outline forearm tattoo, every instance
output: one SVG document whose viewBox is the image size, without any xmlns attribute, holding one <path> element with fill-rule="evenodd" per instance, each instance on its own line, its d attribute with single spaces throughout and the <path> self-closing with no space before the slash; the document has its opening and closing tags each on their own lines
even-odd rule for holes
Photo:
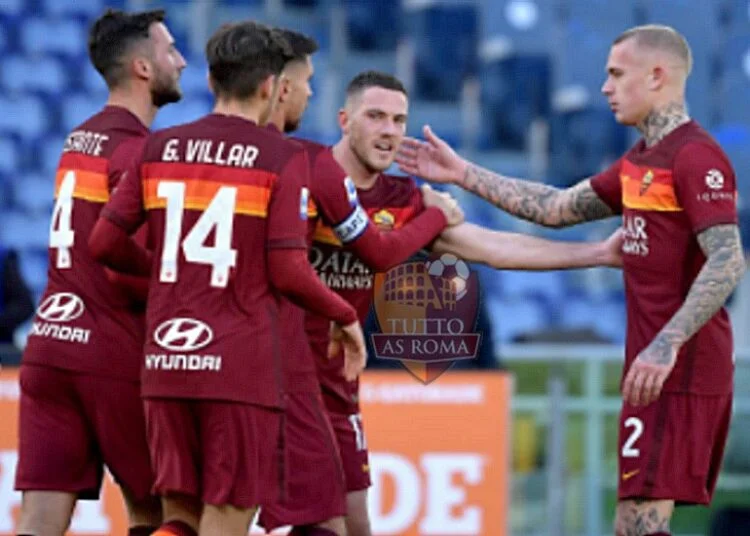
<svg viewBox="0 0 750 536">
<path fill-rule="evenodd" d="M 561 227 L 583 222 L 596 220 L 614 215 L 608 205 L 601 200 L 587 180 L 567 190 L 560 190 L 551 186 L 530 181 L 509 178 L 472 164 L 467 166 L 463 181 L 463 187 L 512 215 L 547 227 Z"/>
<path fill-rule="evenodd" d="M 683 344 L 697 332 L 725 303 L 729 296 L 736 287 L 745 271 L 745 262 L 738 227 L 733 224 L 714 226 L 702 232 L 698 237 L 698 241 L 707 259 L 690 290 L 683 305 L 663 329 L 654 343 L 674 346 Z"/>
</svg>

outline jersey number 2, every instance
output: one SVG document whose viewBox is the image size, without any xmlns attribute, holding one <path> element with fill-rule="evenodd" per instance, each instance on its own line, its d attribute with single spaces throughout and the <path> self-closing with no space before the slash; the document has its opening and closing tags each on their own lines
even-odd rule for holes
<svg viewBox="0 0 750 536">
<path fill-rule="evenodd" d="M 235 187 L 221 186 L 195 224 L 182 241 L 181 247 L 187 262 L 211 265 L 211 286 L 217 288 L 227 287 L 230 269 L 236 265 L 237 251 L 231 248 L 231 244 L 237 191 Z M 157 196 L 166 199 L 165 233 L 160 271 L 160 281 L 168 283 L 176 283 L 178 275 L 178 257 L 184 212 L 186 187 L 184 183 L 171 181 L 163 181 L 158 184 Z M 204 245 L 213 230 L 215 241 L 213 246 Z"/>
<path fill-rule="evenodd" d="M 633 446 L 643 433 L 644 427 L 643 421 L 636 417 L 630 417 L 625 420 L 624 425 L 625 428 L 633 428 L 633 430 L 623 445 L 621 453 L 623 458 L 634 458 L 639 457 L 641 451 Z"/>
</svg>

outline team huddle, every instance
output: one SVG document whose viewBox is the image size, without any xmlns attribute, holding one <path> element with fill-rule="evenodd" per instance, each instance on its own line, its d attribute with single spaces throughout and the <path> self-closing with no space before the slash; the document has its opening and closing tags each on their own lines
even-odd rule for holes
<svg viewBox="0 0 750 536">
<path fill-rule="evenodd" d="M 254 518 L 267 532 L 289 524 L 293 535 L 371 535 L 367 506 L 369 462 L 358 398 L 358 380 L 367 360 L 362 325 L 372 304 L 372 278 L 426 248 L 497 268 L 537 270 L 623 265 L 621 251 L 629 233 L 618 232 L 602 243 L 565 243 L 487 229 L 464 222 L 462 210 L 450 196 L 416 184 L 412 179 L 384 173 L 397 160 L 404 170 L 438 182 L 450 181 L 458 167 L 461 181 L 488 173 L 466 163 L 428 130 L 428 142 L 405 139 L 409 97 L 401 82 L 389 74 L 367 70 L 350 80 L 339 116 L 342 138 L 331 147 L 289 136 L 300 125 L 309 97 L 316 42 L 305 35 L 248 21 L 223 25 L 206 43 L 209 88 L 216 98 L 212 114 L 154 133 L 148 130 L 159 108 L 181 100 L 179 77 L 186 64 L 166 27 L 162 10 L 134 13 L 109 10 L 93 24 L 89 38 L 90 60 L 110 87 L 107 106 L 70 132 L 59 163 L 50 233 L 48 282 L 23 356 L 16 488 L 24 493 L 17 535 L 64 535 L 77 499 L 97 499 L 105 466 L 121 488 L 129 516 L 129 536 L 245 535 Z M 629 186 L 623 194 L 618 191 L 623 162 L 590 183 L 599 206 L 549 209 L 548 215 L 571 213 L 582 222 L 587 210 L 600 218 L 646 201 L 664 211 L 677 211 L 673 190 L 650 201 Z M 682 364 L 669 385 L 716 397 L 706 411 L 724 414 L 721 429 L 703 432 L 723 442 L 731 403 L 731 372 L 705 385 Z M 721 212 L 697 199 L 688 208 L 694 228 L 733 223 L 733 175 L 727 167 L 715 194 L 726 193 Z M 672 493 L 659 483 L 633 478 L 625 498 L 694 500 L 690 497 L 654 496 L 642 492 Z M 703 337 L 732 346 L 726 318 L 713 312 Z M 652 188 L 660 192 L 671 179 L 657 174 Z M 492 200 L 493 188 L 464 186 Z M 646 416 L 631 408 L 624 425 Z M 686 234 L 680 244 L 692 254 L 692 234 Z M 708 143 L 697 130 L 690 138 L 704 147 Z M 691 157 L 711 162 L 710 150 Z M 513 213 L 531 219 L 525 205 Z M 688 360 L 702 359 L 693 350 Z"/>
</svg>

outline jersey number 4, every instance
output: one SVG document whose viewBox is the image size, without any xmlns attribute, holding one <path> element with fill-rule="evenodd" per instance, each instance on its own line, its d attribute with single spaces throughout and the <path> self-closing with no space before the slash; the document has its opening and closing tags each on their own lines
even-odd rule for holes
<svg viewBox="0 0 750 536">
<path fill-rule="evenodd" d="M 75 172 L 71 170 L 66 172 L 60 186 L 54 207 L 50 225 L 49 242 L 49 248 L 57 250 L 55 265 L 59 269 L 67 269 L 71 267 L 71 258 L 70 249 L 74 246 L 75 233 L 72 227 L 72 220 L 73 196 L 75 188 L 76 178 Z"/>
<path fill-rule="evenodd" d="M 227 287 L 230 271 L 236 264 L 237 252 L 231 245 L 237 191 L 235 187 L 221 186 L 206 208 L 182 241 L 181 245 L 186 261 L 193 263 L 210 265 L 212 269 L 211 274 L 211 286 L 217 288 Z M 160 281 L 167 283 L 175 283 L 178 277 L 178 253 L 182 231 L 182 226 L 185 207 L 185 197 L 186 187 L 184 183 L 171 181 L 159 182 L 157 193 L 158 197 L 166 199 L 165 233 L 160 271 Z M 214 246 L 205 245 L 212 230 L 214 234 Z"/>
</svg>

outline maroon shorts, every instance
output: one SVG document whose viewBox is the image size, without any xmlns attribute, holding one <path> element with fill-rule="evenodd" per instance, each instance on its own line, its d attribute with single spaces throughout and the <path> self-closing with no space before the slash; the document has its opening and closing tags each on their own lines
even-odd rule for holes
<svg viewBox="0 0 750 536">
<path fill-rule="evenodd" d="M 108 468 L 118 483 L 136 499 L 149 497 L 154 478 L 150 463 L 143 407 L 138 383 L 96 376 L 43 366 L 21 365 L 20 372 L 19 457 L 17 466 L 15 488 L 21 491 L 58 491 L 74 493 L 82 499 L 97 499 L 101 488 L 104 465 Z"/>
<path fill-rule="evenodd" d="M 148 438 L 155 475 L 154 493 L 160 495 L 178 493 L 199 497 L 206 505 L 229 505 L 239 508 L 252 508 L 262 503 L 278 501 L 284 488 L 283 450 L 284 446 L 283 413 L 263 407 L 234 402 L 207 400 L 189 400 L 150 398 L 144 400 Z"/>
<path fill-rule="evenodd" d="M 269 531 L 284 525 L 302 526 L 315 524 L 346 515 L 346 490 L 344 473 L 335 436 L 319 393 L 292 393 L 287 400 L 285 422 L 287 485 L 285 498 L 281 502 L 262 506 L 258 524 Z"/>
<path fill-rule="evenodd" d="M 362 421 L 361 414 L 359 413 L 349 415 L 333 412 L 329 410 L 328 415 L 337 440 L 345 475 L 347 492 L 359 491 L 369 488 L 371 483 L 368 451 Z"/>
<path fill-rule="evenodd" d="M 620 418 L 619 439 L 619 464 L 618 499 L 660 499 L 673 500 L 679 504 L 710 504 L 720 470 L 731 417 L 732 395 L 715 396 L 677 393 L 662 393 L 657 401 L 647 406 L 636 408 L 624 403 Z"/>
</svg>

